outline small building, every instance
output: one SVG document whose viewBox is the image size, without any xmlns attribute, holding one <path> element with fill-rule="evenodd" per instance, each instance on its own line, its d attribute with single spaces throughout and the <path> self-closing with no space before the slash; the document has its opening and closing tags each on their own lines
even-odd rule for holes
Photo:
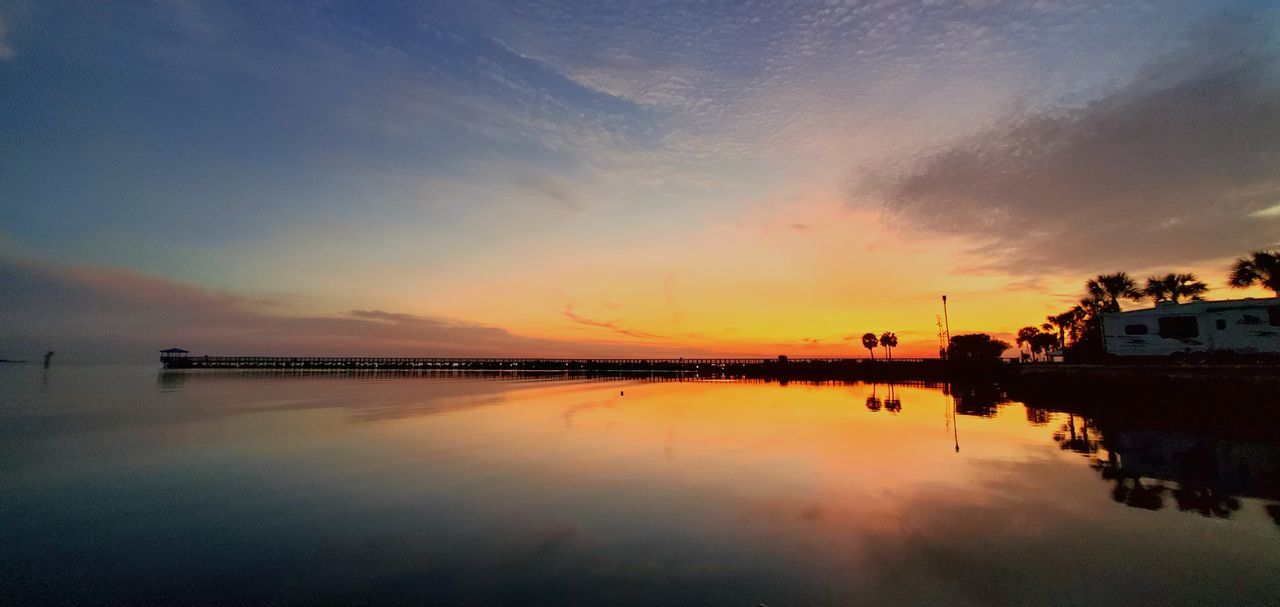
<svg viewBox="0 0 1280 607">
<path fill-rule="evenodd" d="M 1103 314 L 1102 325 L 1105 350 L 1108 354 L 1124 357 L 1179 357 L 1219 354 L 1269 355 L 1280 354 L 1280 297 L 1275 298 L 1210 301 L 1193 301 L 1185 303 L 1161 302 L 1152 308 Z"/>
<path fill-rule="evenodd" d="M 175 359 L 183 359 L 188 358 L 190 352 L 184 349 L 174 347 L 166 349 L 160 351 L 162 362 Z"/>
</svg>

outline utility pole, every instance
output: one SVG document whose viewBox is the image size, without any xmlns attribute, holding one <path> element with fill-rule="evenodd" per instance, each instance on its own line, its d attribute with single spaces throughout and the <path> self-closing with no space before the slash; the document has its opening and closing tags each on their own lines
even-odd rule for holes
<svg viewBox="0 0 1280 607">
<path fill-rule="evenodd" d="M 949 320 L 947 308 L 947 297 L 945 294 L 940 297 L 942 297 L 943 313 L 945 326 L 946 342 L 946 350 L 943 352 L 949 351 L 950 339 Z M 944 356 L 944 358 L 949 358 L 949 356 Z"/>
</svg>

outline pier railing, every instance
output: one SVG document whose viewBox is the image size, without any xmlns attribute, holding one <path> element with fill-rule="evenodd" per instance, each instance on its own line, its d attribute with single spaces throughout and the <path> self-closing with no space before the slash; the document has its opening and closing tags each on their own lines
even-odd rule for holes
<svg viewBox="0 0 1280 607">
<path fill-rule="evenodd" d="M 880 359 L 850 358 L 612 358 L 416 357 L 308 357 L 286 356 L 165 356 L 160 359 L 165 368 L 180 369 L 454 369 L 519 370 L 632 370 L 655 371 L 698 371 L 717 368 L 730 369 L 778 365 L 808 366 L 886 364 L 936 364 L 942 362 L 937 359 L 915 358 Z"/>
</svg>

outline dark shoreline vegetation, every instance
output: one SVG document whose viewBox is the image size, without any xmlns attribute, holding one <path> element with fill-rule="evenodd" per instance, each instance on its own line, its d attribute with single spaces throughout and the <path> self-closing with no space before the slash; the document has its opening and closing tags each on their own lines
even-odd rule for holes
<svg viewBox="0 0 1280 607">
<path fill-rule="evenodd" d="M 1070 362 L 1103 362 L 1106 358 L 1101 333 L 1102 314 L 1121 312 L 1121 301 L 1139 302 L 1149 298 L 1154 305 L 1166 302 L 1178 303 L 1183 299 L 1201 301 L 1209 286 L 1190 273 L 1172 273 L 1147 277 L 1145 286 L 1141 286 L 1125 272 L 1097 275 L 1085 282 L 1085 294 L 1077 304 L 1064 312 L 1047 316 L 1041 325 L 1023 327 L 1017 331 L 1016 345 L 1027 349 L 1022 355 L 1024 359 L 1048 358 L 1049 352 L 1061 348 L 1064 361 Z M 1280 296 L 1280 250 L 1254 251 L 1249 257 L 1236 259 L 1226 283 L 1232 288 L 1247 288 L 1255 285 L 1271 290 Z"/>
</svg>

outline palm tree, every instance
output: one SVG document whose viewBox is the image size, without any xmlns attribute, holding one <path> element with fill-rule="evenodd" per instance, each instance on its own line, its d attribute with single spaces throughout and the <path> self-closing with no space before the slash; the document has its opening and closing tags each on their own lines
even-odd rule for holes
<svg viewBox="0 0 1280 607">
<path fill-rule="evenodd" d="M 1090 298 L 1101 301 L 1104 305 L 1104 312 L 1120 312 L 1120 299 L 1126 299 L 1140 302 L 1143 293 L 1138 289 L 1136 282 L 1126 273 L 1119 272 L 1111 274 L 1103 274 L 1087 281 L 1086 286 Z"/>
<path fill-rule="evenodd" d="M 1063 313 L 1046 317 L 1047 322 L 1045 326 L 1046 330 L 1051 330 L 1056 329 L 1059 343 L 1065 346 L 1067 332 L 1070 331 L 1074 334 L 1076 326 L 1079 322 L 1079 307 L 1075 307 Z"/>
<path fill-rule="evenodd" d="M 1170 300 L 1176 303 L 1184 296 L 1192 300 L 1203 300 L 1203 294 L 1208 291 L 1208 287 L 1205 283 L 1200 281 L 1192 274 L 1175 274 L 1171 273 L 1164 276 L 1153 276 L 1148 278 L 1143 294 L 1151 298 L 1157 303 L 1164 300 Z"/>
<path fill-rule="evenodd" d="M 898 339 L 894 333 L 890 332 L 885 332 L 880 336 L 879 341 L 881 345 L 885 347 L 888 354 L 888 358 L 892 359 L 892 349 L 898 345 Z"/>
<path fill-rule="evenodd" d="M 1019 346 L 1020 350 L 1024 345 L 1029 346 L 1033 337 L 1041 332 L 1040 330 L 1032 326 L 1027 326 L 1017 330 L 1015 342 Z"/>
<path fill-rule="evenodd" d="M 1208 290 L 1207 284 L 1198 280 L 1194 274 L 1186 273 L 1174 275 L 1174 287 L 1171 292 L 1170 295 L 1175 303 L 1182 297 L 1186 297 L 1190 300 L 1199 301 L 1204 299 L 1204 295 Z"/>
<path fill-rule="evenodd" d="M 1228 284 L 1234 288 L 1245 288 L 1257 284 L 1276 293 L 1280 297 L 1280 251 L 1257 251 L 1252 253 L 1250 258 L 1241 258 L 1236 261 L 1229 276 Z"/>
<path fill-rule="evenodd" d="M 874 360 L 874 349 L 879 345 L 879 341 L 874 333 L 867 333 L 862 336 L 862 344 L 869 352 L 872 360 Z"/>
<path fill-rule="evenodd" d="M 1033 353 L 1040 353 L 1047 362 L 1049 352 L 1061 345 L 1056 334 L 1049 332 L 1039 332 L 1027 341 Z"/>
</svg>

